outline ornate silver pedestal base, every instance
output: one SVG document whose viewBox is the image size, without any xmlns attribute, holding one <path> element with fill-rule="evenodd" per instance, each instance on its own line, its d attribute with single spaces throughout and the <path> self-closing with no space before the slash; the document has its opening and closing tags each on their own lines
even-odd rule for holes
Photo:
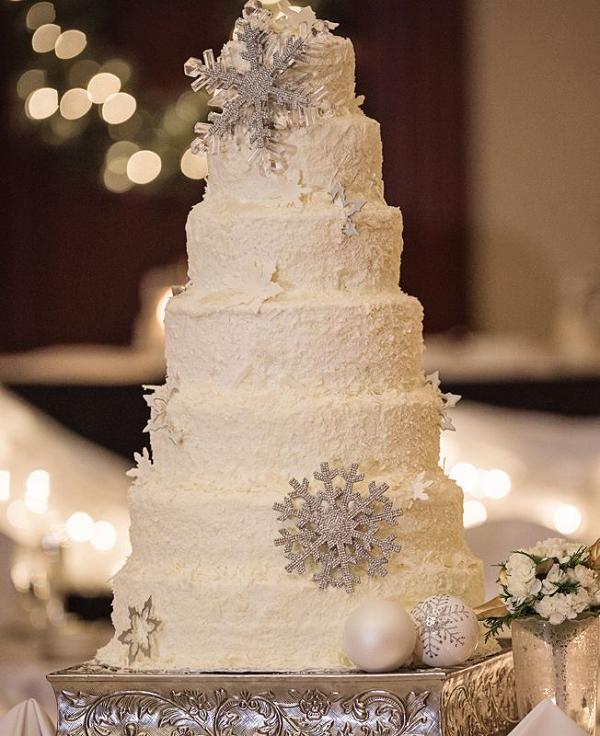
<svg viewBox="0 0 600 736">
<path fill-rule="evenodd" d="M 180 672 L 141 673 L 115 670 L 94 665 L 84 665 L 52 674 L 48 678 L 56 693 L 59 713 L 58 736 L 429 736 L 505 736 L 517 722 L 511 652 L 505 652 L 461 667 L 444 670 L 431 669 L 378 675 L 357 673 L 255 674 Z"/>
</svg>

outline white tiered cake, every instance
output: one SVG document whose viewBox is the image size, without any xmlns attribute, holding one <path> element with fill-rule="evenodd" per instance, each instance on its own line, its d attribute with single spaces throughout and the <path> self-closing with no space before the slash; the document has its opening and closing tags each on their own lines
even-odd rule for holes
<svg viewBox="0 0 600 736">
<path fill-rule="evenodd" d="M 273 43 L 305 38 L 304 51 L 271 78 L 305 94 L 308 84 L 323 88 L 312 98 L 318 111 L 299 120 L 295 110 L 285 118 L 285 94 L 261 107 L 259 84 L 254 79 L 252 112 L 269 110 L 280 127 L 262 150 L 248 135 L 257 118 L 246 118 L 216 145 L 214 132 L 200 125 L 210 143 L 208 193 L 188 218 L 189 285 L 170 300 L 166 323 L 167 383 L 148 396 L 153 462 L 141 455 L 130 497 L 132 556 L 114 580 L 114 639 L 97 654 L 101 663 L 139 669 L 173 669 L 274 671 L 350 667 L 341 652 L 342 628 L 349 614 L 365 598 L 393 598 L 409 607 L 433 593 L 453 593 L 476 605 L 483 599 L 481 565 L 464 544 L 461 491 L 439 468 L 439 437 L 454 397 L 439 392 L 436 379 L 422 373 L 422 308 L 397 287 L 403 236 L 401 214 L 383 201 L 380 125 L 363 114 L 354 93 L 354 55 L 351 41 L 331 34 L 332 25 L 317 20 L 308 8 L 298 14 L 288 7 L 279 19 L 251 0 L 215 67 L 210 55 L 190 68 L 201 82 L 211 70 L 228 68 L 238 75 L 221 104 L 225 113 L 249 91 L 240 89 L 244 75 L 273 58 Z M 301 566 L 302 540 L 288 548 L 274 543 L 291 514 L 283 513 L 292 478 L 310 478 L 310 494 L 322 490 L 323 482 L 312 479 L 324 462 L 347 472 L 355 462 L 366 480 L 350 485 L 367 500 L 369 481 L 390 486 L 371 521 L 353 519 L 371 534 L 360 555 L 348 545 L 346 564 L 324 570 L 333 558 L 325 545 Z M 382 518 L 387 515 L 396 541 L 385 546 Z"/>
</svg>

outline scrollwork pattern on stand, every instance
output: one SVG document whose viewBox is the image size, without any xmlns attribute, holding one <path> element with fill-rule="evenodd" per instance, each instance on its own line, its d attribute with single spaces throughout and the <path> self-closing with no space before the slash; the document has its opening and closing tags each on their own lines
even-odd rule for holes
<svg viewBox="0 0 600 736">
<path fill-rule="evenodd" d="M 404 698 L 384 690 L 369 690 L 347 698 L 336 692 L 323 692 L 317 689 L 288 690 L 286 696 L 279 698 L 273 693 L 242 691 L 230 694 L 222 688 L 210 693 L 194 690 L 171 691 L 167 694 L 138 690 L 98 693 L 61 691 L 58 696 L 59 714 L 58 736 L 419 736 L 431 733 L 435 717 L 427 706 L 429 692 L 409 692 Z"/>
</svg>

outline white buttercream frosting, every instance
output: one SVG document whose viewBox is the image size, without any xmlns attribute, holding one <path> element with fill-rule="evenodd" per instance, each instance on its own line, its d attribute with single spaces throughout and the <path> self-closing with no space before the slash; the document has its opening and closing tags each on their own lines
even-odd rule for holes
<svg viewBox="0 0 600 736">
<path fill-rule="evenodd" d="M 167 384 L 149 398 L 153 465 L 141 455 L 130 497 L 132 556 L 114 580 L 114 639 L 97 654 L 100 662 L 127 667 L 128 649 L 117 636 L 129 627 L 129 607 L 140 609 L 151 595 L 154 615 L 161 623 L 150 656 L 134 663 L 137 668 L 274 671 L 352 667 L 341 653 L 342 628 L 349 613 L 369 597 L 392 598 L 410 607 L 432 594 L 449 592 L 477 605 L 483 597 L 481 564 L 466 547 L 462 531 L 462 491 L 438 468 L 440 420 L 445 408 L 438 389 L 422 375 L 422 308 L 417 300 L 402 293 L 397 285 L 402 247 L 402 221 L 399 211 L 384 204 L 381 176 L 381 142 L 378 124 L 363 115 L 354 96 L 354 57 L 351 42 L 328 34 L 312 69 L 336 104 L 333 114 L 304 127 L 291 127 L 281 132 L 288 150 L 287 170 L 267 177 L 248 161 L 251 152 L 243 129 L 209 158 L 209 186 L 205 200 L 191 211 L 187 227 L 190 284 L 168 304 L 166 324 Z M 309 568 L 304 575 L 287 573 L 282 549 L 273 544 L 280 525 L 272 507 L 287 495 L 291 478 L 310 478 L 323 460 L 342 468 L 358 462 L 367 479 L 389 484 L 388 496 L 402 515 L 395 533 L 402 550 L 390 555 L 386 577 L 364 577 L 351 594 L 340 588 L 319 589 Z M 347 215 L 334 192 L 342 189 L 346 201 L 358 201 L 351 219 L 357 234 L 345 227 Z M 228 61 L 243 67 L 236 40 L 225 47 Z"/>
</svg>

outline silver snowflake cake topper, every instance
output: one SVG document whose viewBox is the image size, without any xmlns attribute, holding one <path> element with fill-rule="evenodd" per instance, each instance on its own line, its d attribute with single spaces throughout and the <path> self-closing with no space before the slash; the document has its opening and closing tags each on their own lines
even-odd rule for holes
<svg viewBox="0 0 600 736">
<path fill-rule="evenodd" d="M 347 593 L 352 593 L 356 584 L 360 583 L 359 571 L 366 566 L 368 576 L 385 576 L 389 553 L 401 551 L 393 535 L 379 537 L 381 526 L 395 526 L 403 511 L 394 509 L 391 501 L 385 495 L 389 485 L 370 482 L 366 497 L 353 487 L 364 480 L 364 475 L 358 473 L 358 464 L 353 464 L 348 471 L 331 469 L 328 463 L 322 463 L 320 472 L 314 472 L 314 478 L 322 483 L 323 488 L 314 494 L 309 491 L 309 481 L 305 478 L 301 483 L 294 479 L 290 481 L 293 491 L 284 499 L 284 503 L 276 503 L 273 508 L 279 514 L 278 521 L 292 521 L 293 525 L 279 529 L 280 537 L 274 541 L 275 546 L 284 546 L 285 556 L 290 562 L 286 567 L 286 572 L 304 574 L 308 562 L 316 568 L 313 578 L 322 590 L 331 587 L 344 588 Z M 333 481 L 339 476 L 346 482 L 342 485 L 335 486 Z"/>
<path fill-rule="evenodd" d="M 210 112 L 208 123 L 196 123 L 195 130 L 198 136 L 192 145 L 192 152 L 217 151 L 222 140 L 233 134 L 237 126 L 245 127 L 253 153 L 249 160 L 258 159 L 265 172 L 285 169 L 284 146 L 277 138 L 277 129 L 293 125 L 305 125 L 319 114 L 319 108 L 324 104 L 325 88 L 315 83 L 310 72 L 289 78 L 289 68 L 306 65 L 319 46 L 323 35 L 329 32 L 329 26 L 323 22 L 313 23 L 307 14 L 297 28 L 298 35 L 290 36 L 283 32 L 270 10 L 263 8 L 259 0 L 249 0 L 244 6 L 243 17 L 236 22 L 233 39 L 241 46 L 241 63 L 234 64 L 230 54 L 224 52 L 217 61 L 212 50 L 204 51 L 203 60 L 191 57 L 184 66 L 185 74 L 193 78 L 192 89 L 196 91 L 205 88 L 210 95 L 209 106 L 221 108 L 221 113 Z"/>
<path fill-rule="evenodd" d="M 141 656 L 151 658 L 154 639 L 157 631 L 161 625 L 161 620 L 153 616 L 153 606 L 151 595 L 146 601 L 140 611 L 133 607 L 129 607 L 129 617 L 130 627 L 124 631 L 118 636 L 118 640 L 122 643 L 128 645 L 128 655 L 129 667 Z"/>
</svg>

